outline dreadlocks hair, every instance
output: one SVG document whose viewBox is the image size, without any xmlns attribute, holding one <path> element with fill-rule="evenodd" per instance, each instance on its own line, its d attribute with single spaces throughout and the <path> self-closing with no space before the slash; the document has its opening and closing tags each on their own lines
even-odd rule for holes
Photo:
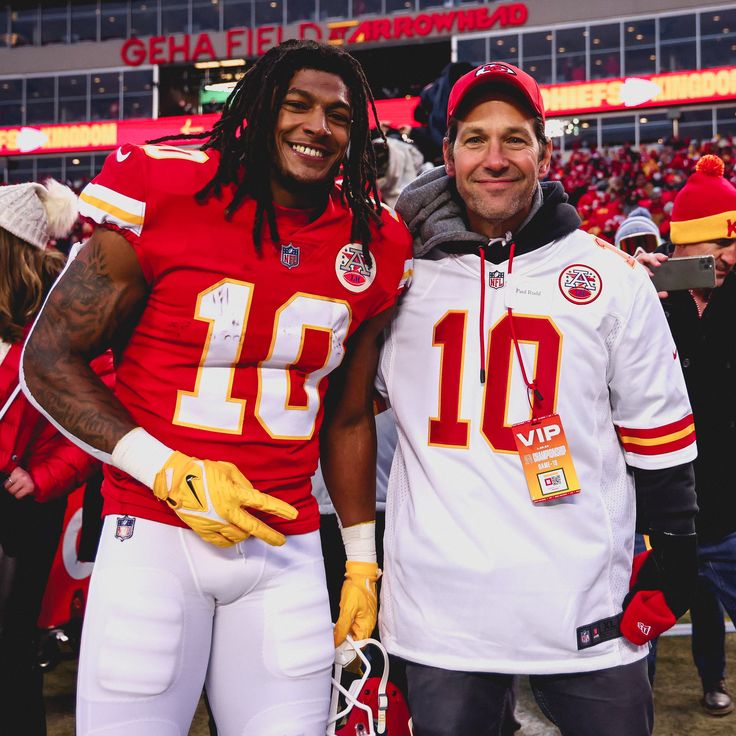
<svg viewBox="0 0 736 736">
<path fill-rule="evenodd" d="M 235 184 L 235 192 L 225 211 L 226 220 L 231 218 L 247 196 L 253 196 L 257 205 L 253 228 L 253 237 L 257 252 L 261 253 L 262 231 L 265 217 L 273 243 L 280 243 L 270 185 L 273 168 L 274 139 L 273 135 L 280 109 L 294 74 L 301 69 L 312 69 L 335 74 L 341 78 L 349 92 L 352 116 L 349 146 L 343 164 L 342 196 L 352 213 L 351 239 L 362 244 L 364 256 L 369 265 L 371 261 L 368 246 L 372 238 L 371 223 L 380 228 L 381 205 L 378 192 L 375 155 L 370 140 L 369 104 L 377 127 L 378 117 L 373 97 L 361 66 L 352 56 L 340 48 L 307 40 L 288 40 L 271 49 L 254 64 L 239 81 L 226 101 L 221 117 L 210 131 L 155 139 L 151 143 L 173 140 L 207 138 L 200 150 L 212 148 L 222 153 L 216 174 L 196 195 L 198 202 L 204 202 L 213 194 L 220 196 L 223 185 Z"/>
</svg>

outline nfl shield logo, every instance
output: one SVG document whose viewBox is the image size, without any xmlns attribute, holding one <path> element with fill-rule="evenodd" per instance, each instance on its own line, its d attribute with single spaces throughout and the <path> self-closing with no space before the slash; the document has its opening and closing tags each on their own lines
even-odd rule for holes
<svg viewBox="0 0 736 736">
<path fill-rule="evenodd" d="M 120 540 L 122 542 L 132 537 L 134 532 L 134 528 L 136 519 L 127 515 L 117 518 L 117 524 L 115 534 L 115 538 Z"/>
<path fill-rule="evenodd" d="M 300 248 L 295 246 L 291 244 L 281 246 L 281 264 L 289 269 L 299 266 L 300 262 Z"/>
<path fill-rule="evenodd" d="M 584 629 L 580 634 L 580 640 L 583 645 L 586 645 L 590 643 L 590 635 L 588 630 Z"/>
<path fill-rule="evenodd" d="M 489 286 L 494 289 L 498 289 L 503 288 L 504 284 L 504 273 L 499 271 L 493 271 L 489 273 Z"/>
</svg>

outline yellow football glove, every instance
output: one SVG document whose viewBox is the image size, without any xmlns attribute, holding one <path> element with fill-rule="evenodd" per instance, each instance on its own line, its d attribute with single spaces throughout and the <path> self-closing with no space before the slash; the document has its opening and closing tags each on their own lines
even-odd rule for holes
<svg viewBox="0 0 736 736">
<path fill-rule="evenodd" d="M 380 574 L 377 562 L 362 562 L 347 560 L 346 565 L 345 580 L 342 587 L 339 607 L 340 611 L 339 616 L 334 628 L 334 641 L 335 647 L 341 646 L 349 633 L 355 641 L 370 638 L 376 624 L 378 603 L 376 584 Z"/>
<path fill-rule="evenodd" d="M 155 477 L 152 488 L 155 495 L 166 502 L 188 526 L 192 528 L 202 539 L 220 547 L 227 547 L 253 536 L 275 546 L 283 545 L 286 537 L 246 511 L 245 508 L 254 509 L 290 520 L 296 518 L 298 511 L 288 503 L 256 490 L 234 464 L 220 461 L 201 460 L 174 451 Z"/>
</svg>

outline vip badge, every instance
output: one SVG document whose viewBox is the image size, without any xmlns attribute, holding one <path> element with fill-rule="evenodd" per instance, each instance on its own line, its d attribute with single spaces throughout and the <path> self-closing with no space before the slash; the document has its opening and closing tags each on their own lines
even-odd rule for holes
<svg viewBox="0 0 736 736">
<path fill-rule="evenodd" d="M 581 488 L 578 481 L 572 458 L 559 415 L 553 414 L 512 425 L 512 432 L 533 503 L 541 503 L 579 493 Z"/>
<path fill-rule="evenodd" d="M 572 303 L 581 305 L 591 303 L 599 297 L 602 291 L 602 281 L 600 275 L 592 268 L 583 264 L 573 264 L 561 272 L 558 281 L 559 288 L 564 297 Z"/>
<path fill-rule="evenodd" d="M 126 514 L 126 515 L 117 518 L 117 524 L 115 534 L 115 538 L 120 540 L 121 542 L 125 541 L 133 536 L 136 517 L 131 517 Z"/>
<path fill-rule="evenodd" d="M 493 271 L 489 273 L 489 284 L 490 288 L 497 290 L 504 287 L 504 272 L 498 271 Z"/>
<path fill-rule="evenodd" d="M 294 246 L 291 243 L 286 245 L 281 245 L 281 256 L 280 260 L 282 265 L 289 269 L 292 269 L 300 265 L 300 247 Z"/>
<path fill-rule="evenodd" d="M 356 293 L 362 292 L 370 287 L 376 277 L 377 267 L 375 258 L 371 257 L 371 266 L 369 267 L 364 256 L 362 244 L 357 243 L 350 243 L 342 247 L 337 255 L 335 263 L 335 271 L 338 279 L 347 290 Z"/>
</svg>

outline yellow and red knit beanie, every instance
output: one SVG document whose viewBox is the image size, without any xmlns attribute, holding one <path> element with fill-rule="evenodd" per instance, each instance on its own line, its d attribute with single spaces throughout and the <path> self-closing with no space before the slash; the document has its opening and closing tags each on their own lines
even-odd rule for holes
<svg viewBox="0 0 736 736">
<path fill-rule="evenodd" d="M 736 239 L 736 188 L 724 178 L 724 162 L 716 155 L 705 155 L 698 161 L 695 172 L 691 175 L 674 200 L 671 218 L 670 238 L 673 244 L 681 245 L 705 242 L 711 242 L 727 238 Z"/>
</svg>

